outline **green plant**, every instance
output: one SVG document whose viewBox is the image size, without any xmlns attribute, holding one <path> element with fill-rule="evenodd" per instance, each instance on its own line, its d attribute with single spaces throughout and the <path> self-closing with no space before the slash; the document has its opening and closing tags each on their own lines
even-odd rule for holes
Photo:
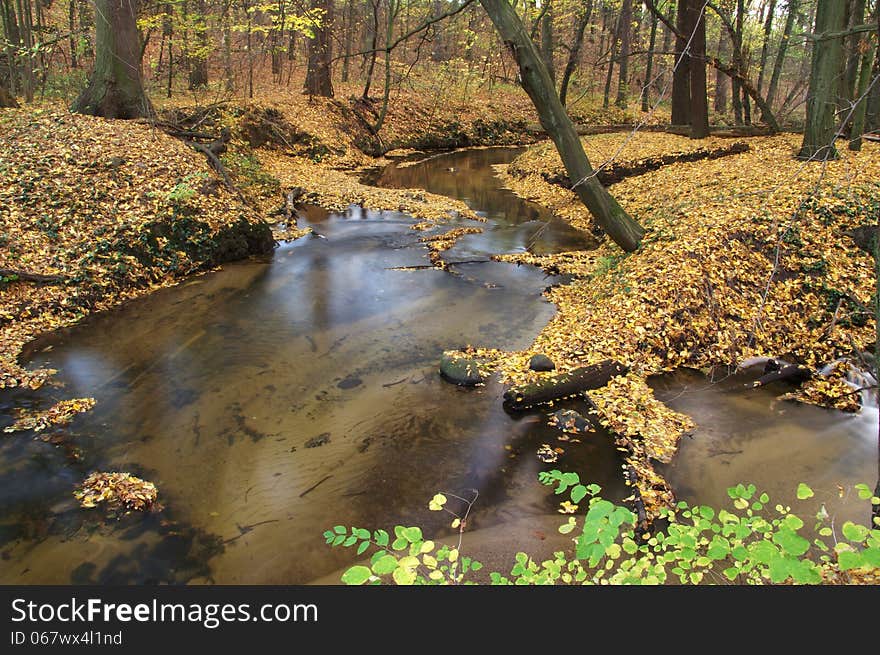
<svg viewBox="0 0 880 655">
<path fill-rule="evenodd" d="M 519 552 L 508 575 L 492 571 L 487 576 L 491 584 L 678 584 L 729 583 L 757 585 L 786 583 L 817 584 L 863 574 L 880 574 L 880 524 L 873 529 L 850 522 L 843 523 L 839 536 L 832 528 L 823 505 L 816 515 L 813 542 L 799 533 L 806 523 L 781 503 L 771 507 L 768 493 L 758 493 L 754 485 L 740 484 L 727 490 L 734 511 L 703 506 L 690 507 L 684 501 L 662 514 L 659 522 L 666 526 L 640 538 L 634 531 L 636 517 L 629 509 L 601 498 L 597 484 L 582 484 L 577 474 L 555 470 L 539 474 L 540 483 L 553 487 L 556 495 L 569 495 L 562 504 L 575 510 L 586 500 L 588 506 L 583 517 L 570 516 L 559 532 L 574 535 L 574 553 L 555 552 L 553 558 L 538 562 L 525 553 Z M 469 584 L 468 575 L 481 569 L 482 564 L 461 554 L 462 518 L 455 514 L 454 527 L 460 527 L 459 546 L 440 545 L 424 538 L 421 528 L 396 526 L 392 533 L 338 525 L 323 534 L 328 545 L 356 548 L 358 556 L 374 550 L 368 563 L 354 565 L 341 576 L 345 584 L 378 584 L 389 578 L 396 584 Z M 448 496 L 437 493 L 429 503 L 430 511 L 447 510 Z M 855 485 L 860 499 L 880 504 L 867 485 Z M 797 498 L 804 501 L 814 494 L 806 484 L 798 485 Z M 833 547 L 825 542 L 833 537 Z"/>
</svg>

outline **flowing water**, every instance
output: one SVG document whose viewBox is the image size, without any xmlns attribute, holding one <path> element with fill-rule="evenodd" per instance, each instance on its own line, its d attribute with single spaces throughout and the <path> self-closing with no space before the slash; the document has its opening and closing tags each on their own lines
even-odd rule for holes
<svg viewBox="0 0 880 655">
<path fill-rule="evenodd" d="M 536 482 L 537 472 L 560 466 L 600 484 L 609 499 L 623 498 L 619 456 L 606 434 L 560 443 L 544 411 L 509 415 L 502 409 L 500 384 L 467 390 L 442 382 L 436 370 L 441 351 L 469 344 L 510 349 L 526 348 L 555 310 L 540 294 L 547 285 L 561 281 L 532 268 L 491 262 L 454 265 L 452 274 L 431 269 L 399 270 L 428 263 L 408 216 L 350 208 L 345 214 L 307 208 L 299 220 L 321 234 L 279 247 L 269 259 L 234 264 L 96 316 L 37 345 L 31 365 L 57 367 L 63 387 L 0 395 L 0 428 L 11 423 L 13 406 L 44 408 L 62 398 L 95 396 L 97 408 L 43 439 L 21 432 L 0 439 L 0 582 L 7 584 L 78 583 L 162 583 L 295 584 L 338 581 L 338 570 L 353 561 L 353 551 L 325 547 L 321 532 L 336 524 L 389 528 L 398 523 L 422 525 L 429 534 L 452 536 L 448 515 L 427 511 L 427 500 L 438 490 L 474 499 L 464 546 L 501 569 L 518 549 L 549 548 L 558 541 L 557 497 Z M 802 481 L 833 489 L 836 482 L 870 481 L 877 451 L 865 418 L 791 405 L 775 406 L 764 391 L 744 393 L 680 376 L 659 380 L 658 389 L 676 407 L 693 414 L 702 427 L 684 446 L 669 473 L 683 497 L 714 503 L 722 486 L 739 479 L 784 487 Z M 468 236 L 446 256 L 450 261 L 481 260 L 493 253 L 529 249 L 538 253 L 590 246 L 591 241 L 499 188 L 490 166 L 511 160 L 515 149 L 482 149 L 448 154 L 419 164 L 388 167 L 375 181 L 388 186 L 417 186 L 465 200 L 489 219 L 484 234 Z M 70 491 L 92 470 L 127 470 L 157 483 L 164 511 L 103 522 L 98 511 L 79 510 Z M 565 449 L 557 463 L 543 463 L 535 454 L 542 443 Z"/>
</svg>

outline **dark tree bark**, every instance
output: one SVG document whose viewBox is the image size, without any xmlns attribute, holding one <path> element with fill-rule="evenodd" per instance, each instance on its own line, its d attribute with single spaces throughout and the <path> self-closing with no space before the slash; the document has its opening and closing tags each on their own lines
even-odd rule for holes
<svg viewBox="0 0 880 655">
<path fill-rule="evenodd" d="M 675 59 L 676 65 L 673 74 L 673 83 L 671 103 L 671 121 L 673 125 L 690 125 L 690 58 L 685 51 L 692 28 L 689 24 L 690 14 L 688 8 L 692 0 L 676 0 L 676 12 Z"/>
<path fill-rule="evenodd" d="M 691 138 L 700 139 L 708 137 L 709 129 L 706 66 L 706 45 L 705 12 L 701 2 L 692 2 L 687 9 L 692 13 L 688 23 L 693 26 L 693 36 L 690 50 L 692 54 L 690 66 L 690 102 Z"/>
<path fill-rule="evenodd" d="M 804 159 L 829 159 L 838 157 L 834 143 L 837 127 L 835 118 L 836 96 L 839 86 L 839 77 L 843 68 L 843 37 L 814 40 L 813 47 L 810 80 L 807 102 L 807 112 L 803 143 L 798 156 Z M 818 0 L 815 23 L 815 34 L 820 35 L 826 32 L 839 32 L 844 30 L 846 26 L 844 3 L 839 0 Z"/>
<path fill-rule="evenodd" d="M 728 102 L 728 92 L 729 86 L 728 77 L 716 68 L 715 75 L 715 91 L 714 110 L 719 113 L 726 113 Z M 718 51 L 720 59 L 727 56 L 727 42 L 724 31 L 722 29 L 719 34 Z"/>
<path fill-rule="evenodd" d="M 68 42 L 69 43 L 70 57 L 70 67 L 74 69 L 79 68 L 77 43 L 75 35 L 76 27 L 76 0 L 68 0 L 68 27 L 70 34 Z"/>
<path fill-rule="evenodd" d="M 344 84 L 349 81 L 350 62 L 352 50 L 352 45 L 354 29 L 354 0 L 347 0 L 345 8 L 344 56 L 341 76 L 341 80 Z"/>
<path fill-rule="evenodd" d="M 619 41 L 620 25 L 621 25 L 620 16 L 618 15 L 615 24 L 612 37 L 609 48 L 609 60 L 608 67 L 606 74 L 603 97 L 603 108 L 608 108 L 610 105 L 610 97 L 611 85 L 613 77 L 614 64 L 617 58 L 617 45 Z"/>
<path fill-rule="evenodd" d="M 867 94 L 872 77 L 872 72 L 874 61 L 874 49 L 870 47 L 869 41 L 862 57 L 858 82 L 854 100 L 857 103 L 853 110 L 852 125 L 850 136 L 849 149 L 855 151 L 861 150 L 862 136 L 865 131 L 868 101 Z M 875 86 L 879 83 L 875 82 Z"/>
<path fill-rule="evenodd" d="M 589 210 L 598 224 L 623 250 L 630 252 L 637 249 L 644 234 L 643 228 L 628 215 L 596 178 L 573 124 L 560 101 L 546 67 L 517 14 L 507 0 L 479 0 L 488 14 L 505 44 L 513 56 L 520 70 L 522 85 L 534 104 L 542 126 L 554 142 L 571 180 L 575 180 L 574 191 Z"/>
<path fill-rule="evenodd" d="M 372 11 L 372 19 L 371 40 L 369 48 L 369 62 L 366 75 L 366 79 L 362 95 L 363 100 L 368 100 L 371 86 L 373 73 L 377 56 L 378 34 L 379 14 L 380 0 L 370 0 Z"/>
<path fill-rule="evenodd" d="M 572 45 L 569 50 L 569 54 L 560 84 L 560 99 L 563 105 L 566 105 L 567 93 L 571 78 L 577 66 L 580 53 L 583 43 L 585 32 L 591 18 L 593 7 L 593 0 L 586 0 L 584 3 L 578 16 L 578 21 Z"/>
<path fill-rule="evenodd" d="M 96 0 L 96 37 L 95 42 L 96 54 L 95 65 L 88 85 L 73 104 L 71 111 L 110 118 L 128 119 L 152 116 L 153 110 L 143 88 L 141 66 L 141 45 L 136 21 L 138 4 L 137 0 Z"/>
<path fill-rule="evenodd" d="M 760 94 L 763 88 L 763 84 L 765 77 L 765 70 L 767 62 L 770 39 L 772 31 L 773 20 L 776 6 L 776 0 L 770 0 L 764 25 L 763 40 L 761 52 L 759 75 L 757 82 L 757 89 Z"/>
<path fill-rule="evenodd" d="M 0 84 L 0 108 L 16 108 L 19 106 L 17 102 L 8 89 L 8 88 Z"/>
<path fill-rule="evenodd" d="M 856 97 L 856 86 L 859 73 L 859 67 L 862 53 L 858 51 L 861 40 L 861 34 L 856 33 L 848 37 L 848 55 L 845 72 L 842 80 L 841 101 L 841 108 L 845 110 Z M 849 18 L 849 26 L 861 25 L 864 20 L 866 4 L 866 0 L 852 0 L 851 14 Z"/>
<path fill-rule="evenodd" d="M 618 89 L 615 104 L 621 108 L 626 108 L 628 103 L 627 99 L 628 95 L 628 84 L 629 56 L 631 48 L 632 38 L 632 25 L 633 19 L 632 0 L 623 0 L 622 5 L 620 19 L 620 41 L 619 62 Z"/>
<path fill-rule="evenodd" d="M 208 83 L 208 52 L 209 48 L 207 18 L 207 5 L 206 0 L 197 0 L 197 13 L 194 27 L 197 50 L 190 58 L 189 85 L 190 90 L 206 87 Z"/>
<path fill-rule="evenodd" d="M 768 106 L 772 108 L 777 90 L 779 81 L 792 31 L 798 9 L 799 0 L 789 0 L 788 7 L 788 12 L 784 29 L 769 85 L 766 100 Z M 762 120 L 766 121 L 767 117 L 762 112 Z"/>
<path fill-rule="evenodd" d="M 641 92 L 641 112 L 649 112 L 650 95 L 650 91 L 654 74 L 653 69 L 654 53 L 656 42 L 656 33 L 659 20 L 653 13 L 651 16 L 651 22 L 647 58 L 645 80 Z"/>
<path fill-rule="evenodd" d="M 332 98 L 334 94 L 331 75 L 332 49 L 333 0 L 312 0 L 311 8 L 321 10 L 320 23 L 314 27 L 314 38 L 309 39 L 308 46 L 308 60 L 306 76 L 303 92 L 311 96 L 318 96 Z"/>
<path fill-rule="evenodd" d="M 542 10 L 543 16 L 541 20 L 541 54 L 551 78 L 555 82 L 555 72 L 554 57 L 555 43 L 553 27 L 553 9 L 552 0 L 545 0 L 544 10 Z"/>
</svg>

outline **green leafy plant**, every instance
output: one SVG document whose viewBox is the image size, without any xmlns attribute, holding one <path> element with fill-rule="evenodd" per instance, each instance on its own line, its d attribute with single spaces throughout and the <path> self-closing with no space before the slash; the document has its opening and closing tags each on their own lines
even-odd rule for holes
<svg viewBox="0 0 880 655">
<path fill-rule="evenodd" d="M 569 496 L 562 504 L 575 510 L 586 502 L 586 510 L 582 517 L 570 516 L 558 531 L 573 535 L 573 552 L 555 552 L 553 558 L 539 562 L 519 551 L 508 574 L 492 571 L 483 577 L 493 585 L 596 584 L 816 584 L 858 581 L 859 576 L 880 576 L 880 526 L 871 528 L 847 521 L 836 534 L 824 505 L 818 511 L 813 531 L 817 536 L 812 541 L 800 533 L 806 523 L 786 506 L 771 503 L 768 493 L 759 493 L 754 484 L 740 484 L 728 489 L 733 511 L 683 503 L 663 512 L 653 533 L 639 537 L 635 531 L 636 517 L 631 510 L 601 497 L 599 485 L 582 483 L 577 473 L 554 470 L 538 474 L 540 483 L 554 488 L 555 494 Z M 463 527 L 475 501 L 452 496 L 467 505 L 464 517 L 448 509 L 448 494 L 437 494 L 428 502 L 431 511 L 447 511 L 455 517 L 451 526 L 459 529 L 458 546 L 439 544 L 424 537 L 421 528 L 397 526 L 390 532 L 338 525 L 323 533 L 327 544 L 334 547 L 355 547 L 358 556 L 372 552 L 369 561 L 351 567 L 341 576 L 344 584 L 379 584 L 387 579 L 396 584 L 473 584 L 467 577 L 483 568 L 481 563 L 461 554 Z M 866 484 L 855 485 L 860 499 L 880 504 Z M 813 490 L 801 482 L 796 492 L 799 502 L 813 498 Z"/>
</svg>

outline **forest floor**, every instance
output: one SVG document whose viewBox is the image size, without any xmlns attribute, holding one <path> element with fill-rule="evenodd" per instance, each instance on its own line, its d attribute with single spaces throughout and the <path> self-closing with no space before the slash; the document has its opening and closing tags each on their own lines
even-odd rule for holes
<svg viewBox="0 0 880 655">
<path fill-rule="evenodd" d="M 857 244 L 860 229 L 875 229 L 880 205 L 880 145 L 868 142 L 860 153 L 851 153 L 841 141 L 841 159 L 833 162 L 803 162 L 794 158 L 801 141 L 797 134 L 747 139 L 748 153 L 674 164 L 612 184 L 611 193 L 647 230 L 641 249 L 628 256 L 607 240 L 596 250 L 543 256 L 514 253 L 497 259 L 542 266 L 549 272 L 571 275 L 572 283 L 554 287 L 547 296 L 559 309 L 528 352 L 507 355 L 498 363 L 505 381 L 522 384 L 542 374 L 528 372 L 528 356 L 544 352 L 563 370 L 614 359 L 629 367 L 628 374 L 589 394 L 601 413 L 601 422 L 626 441 L 649 514 L 672 501 L 672 492 L 650 463 L 671 461 L 681 436 L 693 426 L 689 418 L 674 412 L 654 398 L 646 378 L 684 366 L 726 376 L 740 365 L 776 358 L 808 368 L 814 377 L 783 397 L 851 412 L 859 409 L 859 396 L 845 378 L 853 369 L 870 370 L 875 341 L 873 257 Z M 523 197 L 537 200 L 582 229 L 594 227 L 587 212 L 563 181 L 559 157 L 550 145 L 541 143 L 498 172 L 508 187 Z M 689 139 L 666 134 L 640 134 L 633 138 L 620 133 L 587 137 L 583 143 L 596 168 L 613 158 L 612 168 L 629 166 L 695 147 Z M 710 149 L 722 145 L 717 138 L 698 142 Z"/>
</svg>

